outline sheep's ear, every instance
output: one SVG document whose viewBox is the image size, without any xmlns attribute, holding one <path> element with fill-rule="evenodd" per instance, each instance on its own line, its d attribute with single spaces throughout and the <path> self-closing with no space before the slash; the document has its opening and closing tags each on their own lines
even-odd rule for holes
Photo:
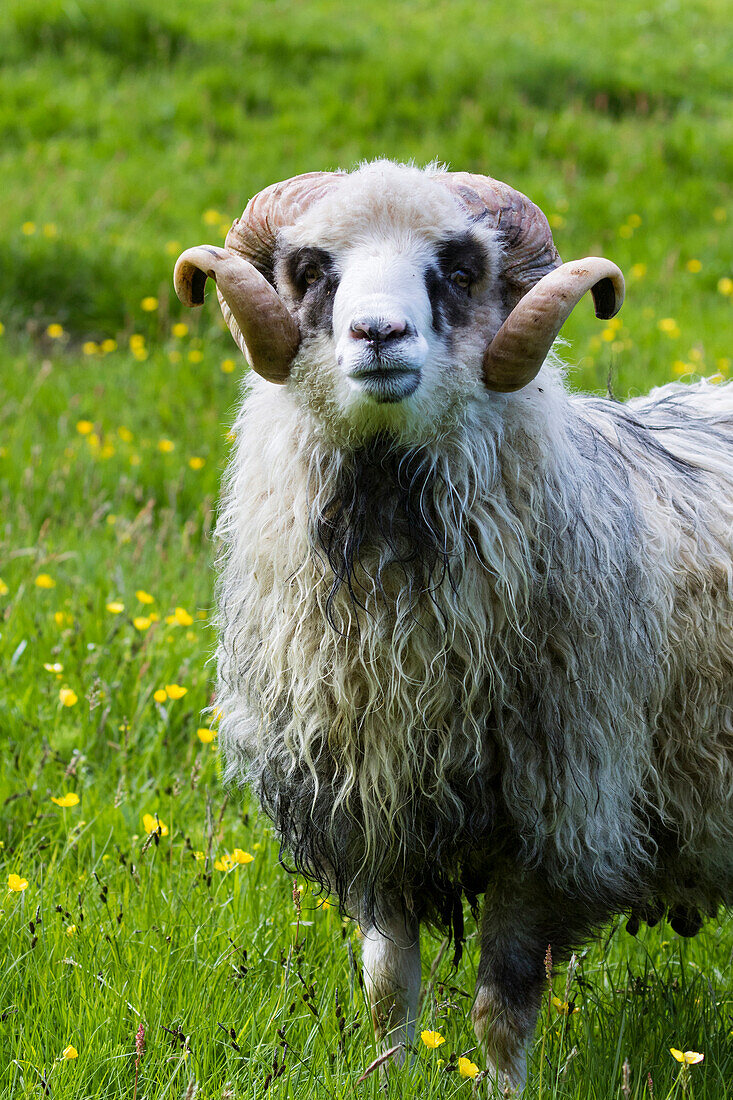
<svg viewBox="0 0 733 1100">
<path fill-rule="evenodd" d="M 590 257 L 563 264 L 545 276 L 519 301 L 497 333 L 484 355 L 483 366 L 484 381 L 489 389 L 500 392 L 513 392 L 526 386 L 539 372 L 560 329 L 582 296 L 590 290 L 593 294 L 596 316 L 605 320 L 613 317 L 622 306 L 625 291 L 623 275 L 615 264 L 603 258 Z"/>
<path fill-rule="evenodd" d="M 281 384 L 286 382 L 300 343 L 300 333 L 297 323 L 273 288 L 254 266 L 235 253 L 213 246 L 204 245 L 188 249 L 178 258 L 174 273 L 174 286 L 179 299 L 187 306 L 203 304 L 206 279 L 210 278 L 216 283 L 222 311 L 233 335 L 254 371 L 272 383 Z"/>
</svg>

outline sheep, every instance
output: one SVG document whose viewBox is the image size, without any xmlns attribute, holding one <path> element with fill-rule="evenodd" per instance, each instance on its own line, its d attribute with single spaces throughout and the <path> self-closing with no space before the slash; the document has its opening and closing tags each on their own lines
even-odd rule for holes
<svg viewBox="0 0 733 1100">
<path fill-rule="evenodd" d="M 630 930 L 669 911 L 675 930 L 693 935 L 704 916 L 733 901 L 733 385 L 672 384 L 626 403 L 569 393 L 552 343 L 576 302 L 590 288 L 599 317 L 611 317 L 624 300 L 623 276 L 613 263 L 596 257 L 562 265 L 544 214 L 522 194 L 488 177 L 379 161 L 350 172 L 312 173 L 271 186 L 253 198 L 221 247 L 199 246 L 179 257 L 174 282 L 182 302 L 200 304 L 207 276 L 215 280 L 226 323 L 251 365 L 221 506 L 217 707 L 227 778 L 250 784 L 298 871 L 338 899 L 362 926 L 364 971 L 379 1041 L 408 1046 L 414 1033 L 420 982 L 420 924 L 444 930 L 461 950 L 464 899 L 480 917 L 480 954 L 472 1019 L 494 1077 L 522 1089 L 545 976 L 546 951 L 561 960 L 613 914 L 628 913 Z"/>
</svg>

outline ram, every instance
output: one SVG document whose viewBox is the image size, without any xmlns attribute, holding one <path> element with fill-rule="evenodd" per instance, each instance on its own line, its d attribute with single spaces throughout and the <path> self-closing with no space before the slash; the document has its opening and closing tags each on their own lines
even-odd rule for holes
<svg viewBox="0 0 733 1100">
<path fill-rule="evenodd" d="M 386 1042 L 409 1042 L 415 1024 L 420 978 L 419 926 L 424 922 L 448 932 L 461 949 L 464 901 L 482 905 L 478 978 L 472 1019 L 494 1071 L 522 1086 L 543 984 L 546 949 L 561 959 L 612 914 L 627 912 L 632 926 L 668 911 L 674 928 L 686 935 L 733 897 L 733 386 L 673 384 L 626 404 L 568 393 L 552 344 L 579 297 L 591 289 L 599 317 L 612 317 L 623 299 L 623 278 L 615 265 L 598 257 L 561 265 L 545 216 L 525 196 L 488 177 L 380 162 L 346 173 L 314 173 L 273 185 L 253 198 L 221 247 L 190 248 L 178 261 L 174 282 L 184 303 L 201 303 L 207 275 L 215 279 L 225 319 L 254 372 L 239 418 L 220 522 L 218 701 L 228 778 L 250 783 L 299 871 L 335 895 L 363 927 L 365 969 L 377 1032 Z"/>
</svg>

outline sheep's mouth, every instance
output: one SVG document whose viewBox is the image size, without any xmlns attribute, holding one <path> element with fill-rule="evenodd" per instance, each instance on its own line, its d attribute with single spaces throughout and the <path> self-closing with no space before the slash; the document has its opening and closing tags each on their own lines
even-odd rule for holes
<svg viewBox="0 0 733 1100">
<path fill-rule="evenodd" d="M 350 379 L 358 384 L 362 390 L 378 403 L 393 403 L 401 401 L 412 395 L 418 388 L 421 378 L 421 372 L 419 368 L 404 366 L 388 366 L 377 363 L 354 368 L 349 374 Z"/>
</svg>

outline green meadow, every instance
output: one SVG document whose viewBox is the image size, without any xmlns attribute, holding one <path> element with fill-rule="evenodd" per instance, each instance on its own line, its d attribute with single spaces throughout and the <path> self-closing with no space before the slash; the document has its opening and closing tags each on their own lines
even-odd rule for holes
<svg viewBox="0 0 733 1100">
<path fill-rule="evenodd" d="M 219 483 L 245 369 L 213 303 L 189 313 L 174 298 L 171 275 L 177 252 L 199 242 L 221 243 L 229 224 L 257 189 L 292 174 L 384 156 L 492 174 L 528 193 L 548 213 L 562 258 L 602 253 L 627 274 L 627 300 L 617 322 L 602 326 L 583 302 L 564 329 L 572 386 L 624 396 L 676 379 L 733 376 L 733 30 L 726 0 L 513 3 L 251 0 L 4 0 L 0 22 L 0 1096 L 16 1098 L 292 1098 L 488 1096 L 469 1017 L 478 953 L 472 922 L 463 961 L 455 971 L 439 938 L 423 937 L 424 989 L 419 1030 L 438 1031 L 445 1041 L 433 1049 L 418 1038 L 410 1066 L 361 1078 L 377 1055 L 362 987 L 357 928 L 278 864 L 278 842 L 247 796 L 220 783 L 212 692 L 214 527 Z M 532 1059 L 528 1100 L 720 1100 L 733 1094 L 733 918 L 722 914 L 692 940 L 680 939 L 665 922 L 632 938 L 620 919 L 582 949 L 573 970 L 552 973 Z M 669 1048 L 705 1054 L 698 1064 L 682 1066 Z M 478 1076 L 461 1076 L 459 1057 L 475 1064 Z"/>
</svg>

